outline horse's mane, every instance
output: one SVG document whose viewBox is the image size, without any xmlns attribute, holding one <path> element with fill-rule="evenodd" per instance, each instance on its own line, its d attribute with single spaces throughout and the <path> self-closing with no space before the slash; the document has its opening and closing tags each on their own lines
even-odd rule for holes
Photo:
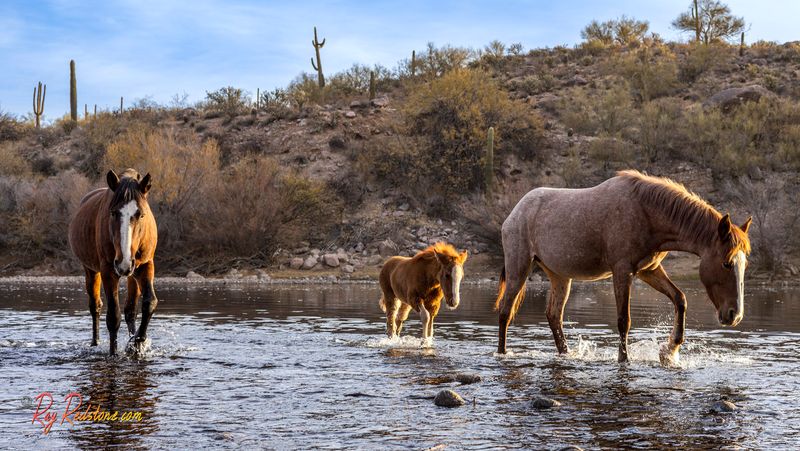
<svg viewBox="0 0 800 451">
<path fill-rule="evenodd" d="M 460 255 L 456 249 L 451 245 L 447 243 L 442 242 L 438 242 L 434 244 L 429 246 L 415 255 L 413 259 L 419 260 L 423 259 L 434 258 L 434 252 L 455 259 L 457 259 Z"/>
<path fill-rule="evenodd" d="M 120 176 L 119 184 L 113 194 L 111 202 L 112 208 L 129 202 L 135 200 L 138 202 L 142 200 L 143 196 L 141 192 L 138 188 L 141 177 L 137 171 L 129 168 L 124 171 Z"/>
<path fill-rule="evenodd" d="M 718 238 L 718 227 L 722 215 L 698 195 L 690 191 L 682 184 L 665 177 L 656 177 L 647 175 L 635 170 L 618 171 L 617 175 L 632 185 L 634 195 L 643 203 L 663 211 L 671 221 L 677 224 L 684 236 L 697 242 L 711 242 Z M 750 254 L 750 242 L 747 234 L 735 225 L 731 230 L 730 238 L 732 247 L 727 258 L 730 258 L 740 250 L 746 254 Z"/>
</svg>

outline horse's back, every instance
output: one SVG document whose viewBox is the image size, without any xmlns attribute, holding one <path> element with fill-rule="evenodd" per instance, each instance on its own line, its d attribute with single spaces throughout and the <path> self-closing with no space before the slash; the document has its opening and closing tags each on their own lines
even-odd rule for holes
<svg viewBox="0 0 800 451">
<path fill-rule="evenodd" d="M 607 270 L 605 262 L 609 225 L 613 223 L 613 217 L 627 216 L 627 201 L 626 188 L 616 176 L 594 187 L 577 189 L 557 188 L 536 188 L 523 197 L 503 224 L 503 246 L 524 245 L 531 259 L 536 257 L 549 269 L 558 274 L 569 274 L 577 278 L 598 278 L 606 276 Z"/>
</svg>

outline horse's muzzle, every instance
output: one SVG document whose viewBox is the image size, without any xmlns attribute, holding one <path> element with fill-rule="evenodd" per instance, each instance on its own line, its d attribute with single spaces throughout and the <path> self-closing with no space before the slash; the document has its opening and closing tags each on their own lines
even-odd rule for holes
<svg viewBox="0 0 800 451">
<path fill-rule="evenodd" d="M 131 261 L 127 268 L 123 268 L 119 263 L 115 262 L 113 266 L 114 266 L 114 270 L 118 277 L 127 277 L 132 275 L 135 269 L 135 262 Z"/>
<path fill-rule="evenodd" d="M 736 309 L 731 309 L 724 311 L 720 311 L 718 315 L 718 319 L 721 325 L 734 327 L 740 323 L 743 318 L 743 315 L 739 314 Z"/>
</svg>

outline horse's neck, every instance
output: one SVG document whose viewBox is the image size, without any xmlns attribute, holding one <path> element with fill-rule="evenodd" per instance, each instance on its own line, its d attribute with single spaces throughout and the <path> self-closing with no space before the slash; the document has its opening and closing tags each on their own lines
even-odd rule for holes
<svg viewBox="0 0 800 451">
<path fill-rule="evenodd" d="M 653 228 L 656 243 L 658 251 L 677 251 L 688 252 L 699 256 L 708 245 L 704 240 L 700 238 L 685 225 L 682 225 L 671 220 L 666 212 L 662 211 L 651 211 L 651 224 Z M 715 224 L 709 224 L 708 227 L 715 227 Z M 710 215 L 707 220 L 711 221 Z"/>
</svg>

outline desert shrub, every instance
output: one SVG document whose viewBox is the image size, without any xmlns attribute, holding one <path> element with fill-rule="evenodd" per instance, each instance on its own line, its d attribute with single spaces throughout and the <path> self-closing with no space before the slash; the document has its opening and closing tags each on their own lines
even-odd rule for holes
<svg viewBox="0 0 800 451">
<path fill-rule="evenodd" d="M 0 142 L 0 175 L 22 175 L 30 171 L 30 164 L 20 155 L 20 146 L 18 143 L 10 142 Z"/>
<path fill-rule="evenodd" d="M 327 231 L 336 218 L 337 206 L 335 199 L 323 185 L 291 173 L 283 174 L 279 166 L 274 160 L 264 158 L 242 160 L 224 170 L 213 182 L 204 201 L 196 204 L 192 213 L 192 232 L 189 238 L 188 251 L 195 254 L 213 270 L 215 261 L 221 259 L 242 259 L 267 263 L 279 246 L 293 246 L 297 241 L 317 237 Z"/>
<path fill-rule="evenodd" d="M 207 196 L 215 176 L 218 172 L 220 157 L 219 147 L 214 139 L 201 142 L 197 136 L 189 131 L 180 131 L 173 129 L 151 129 L 145 126 L 140 125 L 133 127 L 110 144 L 103 162 L 103 167 L 115 169 L 118 173 L 128 167 L 134 168 L 142 174 L 151 173 L 153 186 L 150 197 L 150 204 L 157 214 L 159 223 L 159 247 L 170 252 L 186 238 L 187 230 L 188 207 L 195 202 L 202 201 Z"/>
<path fill-rule="evenodd" d="M 216 91 L 206 92 L 206 102 L 205 106 L 207 110 L 232 118 L 238 115 L 246 112 L 249 104 L 249 100 L 246 93 L 241 89 L 229 86 L 221 88 Z"/>
<path fill-rule="evenodd" d="M 722 43 L 711 44 L 707 45 L 695 42 L 690 44 L 686 50 L 686 54 L 678 66 L 678 76 L 681 81 L 691 83 L 695 81 L 704 73 L 708 71 L 713 71 L 732 60 L 734 51 L 732 47 Z"/>
<path fill-rule="evenodd" d="M 602 132 L 608 135 L 617 135 L 632 122 L 634 117 L 633 104 L 631 97 L 630 90 L 624 85 L 617 84 L 599 94 L 584 87 L 578 87 L 570 89 L 567 95 L 562 97 L 559 108 L 561 119 L 565 126 L 581 134 L 593 135 Z"/>
<path fill-rule="evenodd" d="M 103 173 L 103 160 L 107 146 L 128 128 L 129 124 L 127 120 L 111 113 L 107 112 L 98 112 L 97 116 L 92 119 L 84 126 L 80 128 L 74 137 L 74 142 L 78 151 L 85 156 L 80 166 L 81 171 L 91 177 L 97 177 Z"/>
<path fill-rule="evenodd" d="M 417 52 L 416 59 L 416 75 L 424 79 L 430 79 L 442 76 L 451 71 L 464 68 L 474 57 L 474 52 L 469 49 L 461 47 L 453 47 L 449 45 L 440 47 L 436 47 L 434 43 L 429 42 L 425 51 Z"/>
<path fill-rule="evenodd" d="M 528 95 L 535 95 L 550 91 L 556 86 L 557 82 L 556 78 L 547 70 L 540 70 L 537 74 L 525 76 L 520 80 L 514 80 L 511 84 L 511 90 L 520 91 Z"/>
<path fill-rule="evenodd" d="M 376 90 L 386 89 L 390 84 L 394 74 L 388 69 L 380 65 L 376 65 L 371 68 L 367 65 L 355 64 L 344 71 L 336 73 L 329 77 L 325 88 L 326 100 L 335 100 L 352 97 L 356 95 L 369 93 L 370 73 L 374 71 L 375 77 Z"/>
<path fill-rule="evenodd" d="M 29 127 L 29 126 L 11 114 L 0 110 L 0 142 L 5 141 L 14 141 L 20 139 L 25 133 Z"/>
<path fill-rule="evenodd" d="M 596 161 L 603 163 L 603 168 L 607 171 L 616 166 L 614 163 L 619 163 L 630 164 L 634 159 L 634 149 L 631 143 L 619 138 L 604 136 L 586 142 L 585 149 L 588 157 Z"/>
<path fill-rule="evenodd" d="M 649 28 L 649 23 L 646 21 L 640 21 L 633 18 L 629 18 L 624 15 L 617 19 L 600 22 L 594 20 L 587 25 L 581 32 L 581 37 L 587 42 L 595 41 L 607 46 L 614 44 L 625 46 L 641 43 L 645 37 Z"/>
<path fill-rule="evenodd" d="M 90 182 L 85 176 L 71 169 L 47 178 L 19 180 L 14 188 L 13 212 L 10 217 L 10 222 L 13 228 L 10 235 L 6 240 L 12 248 L 25 253 L 27 257 L 64 256 L 68 253 L 67 233 L 69 219 L 90 187 Z"/>
<path fill-rule="evenodd" d="M 674 54 L 665 46 L 645 46 L 634 52 L 630 52 L 619 58 L 611 59 L 612 71 L 626 79 L 635 97 L 643 102 L 671 94 L 677 86 L 677 67 Z"/>
<path fill-rule="evenodd" d="M 484 71 L 463 69 L 453 71 L 440 78 L 420 86 L 410 95 L 404 107 L 404 114 L 410 135 L 425 139 L 426 144 L 418 156 L 429 180 L 437 182 L 431 187 L 441 189 L 445 199 L 481 186 L 487 129 L 493 125 L 496 130 L 496 152 L 515 152 L 524 158 L 540 156 L 533 151 L 542 138 L 542 120 L 523 105 L 512 102 L 508 97 Z"/>
<path fill-rule="evenodd" d="M 644 104 L 639 115 L 639 133 L 637 141 L 641 147 L 645 159 L 651 162 L 672 154 L 680 145 L 679 134 L 675 131 L 682 126 L 683 112 L 683 106 L 679 100 L 672 98 L 662 98 Z"/>
</svg>

